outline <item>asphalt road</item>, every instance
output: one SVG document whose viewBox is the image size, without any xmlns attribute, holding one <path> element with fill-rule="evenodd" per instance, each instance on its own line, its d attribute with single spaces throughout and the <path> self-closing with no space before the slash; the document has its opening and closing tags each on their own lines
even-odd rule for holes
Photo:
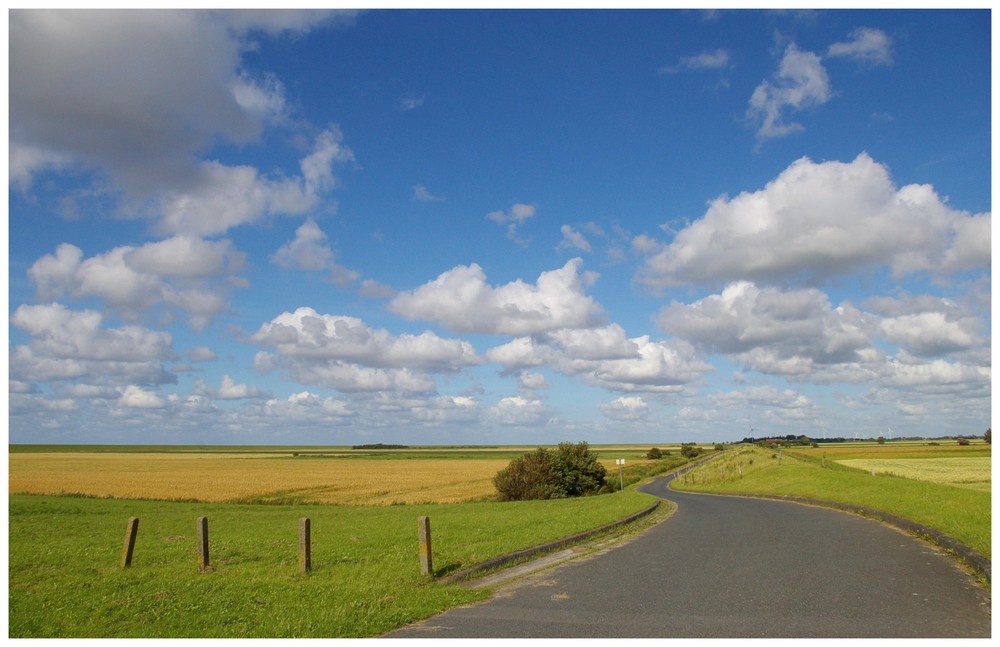
<svg viewBox="0 0 1000 647">
<path fill-rule="evenodd" d="M 842 512 L 788 502 L 679 493 L 668 489 L 664 478 L 647 485 L 643 490 L 678 503 L 674 515 L 645 533 L 610 550 L 531 575 L 499 591 L 490 601 L 455 609 L 391 633 L 386 637 L 473 638 L 671 637 L 735 638 L 990 637 L 990 592 L 933 546 L 875 521 Z"/>
</svg>

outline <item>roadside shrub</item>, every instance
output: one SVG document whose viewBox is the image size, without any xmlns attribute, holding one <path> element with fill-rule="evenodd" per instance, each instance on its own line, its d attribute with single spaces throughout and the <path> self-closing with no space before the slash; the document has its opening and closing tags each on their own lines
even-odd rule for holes
<svg viewBox="0 0 1000 647">
<path fill-rule="evenodd" d="M 566 496 L 582 496 L 599 492 L 606 483 L 606 469 L 598 461 L 597 455 L 591 452 L 586 441 L 575 444 L 569 443 L 560 443 L 556 451 L 556 471 L 558 475 Z"/>
<path fill-rule="evenodd" d="M 681 443 L 681 455 L 687 458 L 693 458 L 701 454 L 701 449 L 694 443 Z"/>
<path fill-rule="evenodd" d="M 646 454 L 646 459 L 654 460 L 662 458 L 663 452 L 658 448 L 653 447 Z"/>
<path fill-rule="evenodd" d="M 515 459 L 505 468 L 496 474 L 493 480 L 500 501 L 547 499 L 580 496 L 599 493 L 607 487 L 606 470 L 598 461 L 586 442 L 576 443 L 561 443 L 555 451 L 543 447 Z"/>
<path fill-rule="evenodd" d="M 505 468 L 495 475 L 493 481 L 501 501 L 512 500 L 526 500 L 559 498 L 558 478 L 553 468 L 553 460 L 549 450 L 540 447 L 534 452 L 525 454 L 514 460 Z"/>
</svg>

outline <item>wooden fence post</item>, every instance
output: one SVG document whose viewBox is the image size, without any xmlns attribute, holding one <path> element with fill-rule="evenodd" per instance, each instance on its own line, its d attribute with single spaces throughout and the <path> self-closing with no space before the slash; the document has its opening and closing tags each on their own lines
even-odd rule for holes
<svg viewBox="0 0 1000 647">
<path fill-rule="evenodd" d="M 209 550 L 208 517 L 198 517 L 196 534 L 197 538 L 197 559 L 199 572 L 206 572 L 210 569 Z"/>
<path fill-rule="evenodd" d="M 127 524 L 121 560 L 121 567 L 126 568 L 131 565 L 138 528 L 139 519 L 136 517 L 130 517 Z"/>
<path fill-rule="evenodd" d="M 311 522 L 309 518 L 300 518 L 299 523 L 299 572 L 304 574 L 311 571 Z"/>
<path fill-rule="evenodd" d="M 428 516 L 419 516 L 418 521 L 419 553 L 420 559 L 420 569 L 422 575 L 433 575 L 430 521 Z"/>
</svg>

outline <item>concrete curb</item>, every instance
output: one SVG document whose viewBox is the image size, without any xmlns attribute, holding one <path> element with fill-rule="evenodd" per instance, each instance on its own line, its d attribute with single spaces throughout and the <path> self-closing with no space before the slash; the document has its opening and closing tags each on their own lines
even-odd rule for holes
<svg viewBox="0 0 1000 647">
<path fill-rule="evenodd" d="M 513 562 L 554 551 L 633 522 L 652 513 L 661 505 L 662 499 L 645 509 L 621 519 L 590 530 L 579 533 L 557 540 L 504 555 L 496 557 L 468 568 L 435 580 L 437 582 L 449 584 L 468 579 L 477 574 L 504 566 Z"/>
<path fill-rule="evenodd" d="M 971 548 L 936 530 L 897 516 L 881 511 L 857 505 L 785 495 L 766 495 L 741 494 L 728 496 L 738 496 L 787 501 L 836 509 L 878 520 L 921 537 L 952 553 L 963 561 L 991 585 L 991 561 Z"/>
</svg>

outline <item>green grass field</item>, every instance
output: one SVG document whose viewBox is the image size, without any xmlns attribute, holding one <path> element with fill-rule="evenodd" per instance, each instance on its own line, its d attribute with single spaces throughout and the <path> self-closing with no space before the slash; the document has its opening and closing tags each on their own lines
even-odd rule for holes
<svg viewBox="0 0 1000 647">
<path fill-rule="evenodd" d="M 603 458 L 626 457 L 625 492 L 576 499 L 529 502 L 426 503 L 405 505 L 277 505 L 166 501 L 27 494 L 9 494 L 9 636 L 13 638 L 54 637 L 259 637 L 372 637 L 463 603 L 485 598 L 489 593 L 441 583 L 419 574 L 417 518 L 424 515 L 431 518 L 434 568 L 439 577 L 497 556 L 596 528 L 648 507 L 656 500 L 628 486 L 687 461 L 676 454 L 660 462 L 641 459 L 648 447 L 596 447 Z M 277 453 L 306 466 L 337 455 L 368 462 L 377 472 L 379 458 L 444 459 L 442 469 L 459 469 L 468 462 L 515 458 L 531 448 L 418 448 L 403 450 L 351 450 L 347 448 L 122 447 L 60 446 L 55 452 L 86 455 L 107 454 L 147 455 L 160 452 L 166 462 L 205 456 L 206 465 L 244 453 L 251 471 Z M 198 516 L 208 516 L 212 573 L 197 572 L 195 523 Z M 298 574 L 298 519 L 311 518 L 313 572 Z M 127 520 L 134 515 L 141 519 L 132 567 L 123 570 L 119 565 Z M 12 446 L 11 452 L 53 454 L 53 446 Z M 608 477 L 618 485 L 617 470 Z"/>
<path fill-rule="evenodd" d="M 793 449 L 779 450 L 744 445 L 725 451 L 722 456 L 695 470 L 673 485 L 682 490 L 740 494 L 788 495 L 858 505 L 893 514 L 937 530 L 963 543 L 989 558 L 991 554 L 991 499 L 990 492 L 887 474 L 877 474 L 839 464 L 829 456 L 838 455 L 859 459 L 864 456 L 879 456 L 878 447 L 837 454 L 834 447 L 829 450 L 824 464 L 822 451 Z M 932 447 L 927 450 L 912 450 L 916 455 L 923 456 L 934 452 Z M 982 446 L 971 446 L 970 453 L 985 451 Z M 961 455 L 953 450 L 949 455 L 955 457 Z M 886 453 L 899 451 L 890 447 Z"/>
<path fill-rule="evenodd" d="M 433 582 L 419 573 L 417 516 L 431 517 L 434 569 L 439 576 L 479 563 L 489 558 L 600 526 L 649 506 L 652 498 L 628 489 L 624 493 L 577 499 L 534 502 L 360 507 L 356 506 L 281 506 L 179 503 L 22 495 L 9 496 L 9 636 L 17 637 L 361 637 L 377 635 L 456 605 L 484 598 L 489 593 Z M 298 518 L 312 519 L 313 572 L 298 575 Z M 197 572 L 195 526 L 197 516 L 208 516 L 212 573 Z M 128 517 L 140 517 L 138 537 L 132 568 L 121 569 L 119 563 Z"/>
<path fill-rule="evenodd" d="M 580 499 L 516 503 L 476 502 L 391 505 L 250 504 L 164 501 L 21 494 L 9 495 L 9 637 L 14 638 L 63 637 L 216 637 L 371 637 L 458 605 L 486 598 L 490 593 L 434 581 L 418 572 L 417 517 L 431 517 L 435 574 L 442 576 L 504 554 L 601 526 L 649 506 L 654 500 L 630 486 L 685 463 L 676 450 L 663 461 L 645 461 L 645 446 L 593 446 L 603 460 L 625 457 L 624 492 Z M 989 457 L 989 446 L 975 445 L 962 453 L 950 447 L 864 448 L 854 445 L 783 450 L 779 466 L 777 452 L 748 446 L 730 448 L 677 486 L 705 491 L 786 494 L 858 504 L 890 512 L 937 529 L 990 556 L 990 493 L 851 469 L 833 459 Z M 515 458 L 531 448 L 488 448 L 444 447 L 376 450 L 324 447 L 177 447 L 11 446 L 11 453 L 152 454 L 189 457 L 218 454 L 221 461 L 236 451 L 257 463 L 283 456 L 290 461 L 337 463 L 325 459 L 370 461 L 376 470 L 380 459 L 443 459 L 444 469 L 468 461 Z M 313 571 L 307 575 L 297 573 L 298 519 L 307 516 L 312 521 Z M 209 517 L 212 572 L 198 573 L 195 550 L 195 519 Z M 141 518 L 133 566 L 123 570 L 119 564 L 126 523 L 131 515 Z M 609 468 L 609 480 L 618 484 L 618 471 Z"/>
</svg>

